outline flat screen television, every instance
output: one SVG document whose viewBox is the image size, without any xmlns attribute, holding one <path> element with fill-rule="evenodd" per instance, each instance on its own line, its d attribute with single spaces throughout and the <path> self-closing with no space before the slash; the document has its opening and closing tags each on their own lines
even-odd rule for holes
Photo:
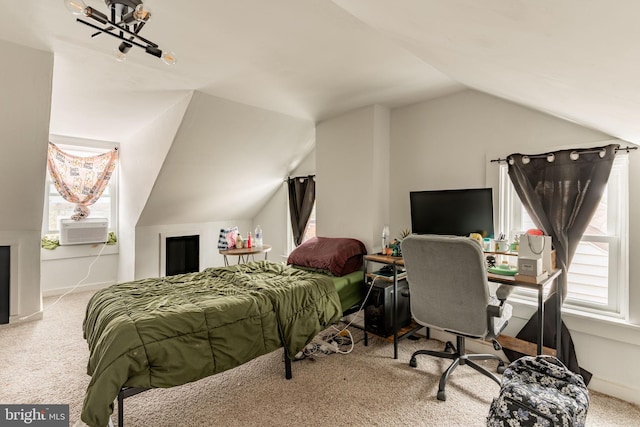
<svg viewBox="0 0 640 427">
<path fill-rule="evenodd" d="M 479 233 L 484 237 L 493 237 L 494 232 L 493 217 L 492 188 L 478 188 L 473 189 L 439 190 L 410 192 L 411 216 L 412 232 L 418 234 L 429 234 L 467 236 L 471 233 Z"/>
</svg>

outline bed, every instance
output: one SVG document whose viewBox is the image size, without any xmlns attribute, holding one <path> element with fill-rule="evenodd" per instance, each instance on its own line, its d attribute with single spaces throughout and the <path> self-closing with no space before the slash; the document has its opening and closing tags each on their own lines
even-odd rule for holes
<svg viewBox="0 0 640 427">
<path fill-rule="evenodd" d="M 336 322 L 350 309 L 360 303 L 363 277 L 362 256 L 366 251 L 361 242 L 353 239 L 328 239 L 317 238 L 306 247 L 299 246 L 289 258 L 288 265 L 264 261 L 219 268 L 210 268 L 199 272 L 116 284 L 97 292 L 88 303 L 83 329 L 90 351 L 88 372 L 91 377 L 83 405 L 81 419 L 90 426 L 104 426 L 108 424 L 116 396 L 120 405 L 119 420 L 122 426 L 122 399 L 150 388 L 165 388 L 185 384 L 238 366 L 260 356 L 284 347 L 286 377 L 291 378 L 291 359 L 322 330 Z M 302 261 L 301 255 L 312 257 L 312 261 Z M 335 265 L 336 256 L 343 259 Z M 327 255 L 328 249 L 337 252 Z"/>
</svg>

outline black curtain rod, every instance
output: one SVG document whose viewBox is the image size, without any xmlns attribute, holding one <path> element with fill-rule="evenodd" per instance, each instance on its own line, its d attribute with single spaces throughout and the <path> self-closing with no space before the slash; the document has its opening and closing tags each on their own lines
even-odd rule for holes
<svg viewBox="0 0 640 427">
<path fill-rule="evenodd" d="M 114 150 L 117 151 L 119 150 L 119 147 L 115 146 L 117 147 L 114 147 Z M 56 144 L 50 141 L 47 141 L 51 144 L 53 145 L 57 145 Z"/>
<path fill-rule="evenodd" d="M 637 145 L 632 147 L 628 146 L 627 147 L 617 148 L 614 150 L 617 152 L 622 151 L 626 151 L 628 154 L 632 150 L 636 150 L 638 149 Z M 577 149 L 573 151 L 580 153 L 597 153 L 601 150 L 586 149 Z M 535 155 L 529 155 L 528 158 L 544 158 L 548 156 L 551 152 Z M 508 160 L 505 158 L 500 158 L 496 159 L 493 159 L 489 161 L 498 163 L 505 162 Z"/>
<path fill-rule="evenodd" d="M 309 175 L 300 176 L 292 177 L 290 176 L 284 179 L 283 182 L 287 182 L 290 179 L 306 178 L 311 177 L 315 178 L 316 176 L 315 174 L 311 174 Z"/>
</svg>

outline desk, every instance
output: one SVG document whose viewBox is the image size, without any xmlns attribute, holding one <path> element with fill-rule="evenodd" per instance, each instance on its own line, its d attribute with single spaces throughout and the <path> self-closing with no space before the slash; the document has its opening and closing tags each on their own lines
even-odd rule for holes
<svg viewBox="0 0 640 427">
<path fill-rule="evenodd" d="M 562 273 L 562 269 L 555 269 L 550 273 L 548 277 L 539 284 L 535 284 L 517 280 L 514 276 L 500 275 L 491 273 L 487 273 L 488 281 L 505 285 L 529 288 L 537 290 L 538 302 L 538 311 L 537 322 L 538 326 L 537 339 L 537 354 L 543 354 L 544 320 L 544 288 L 553 283 Z M 394 301 L 393 305 L 394 333 L 394 358 L 397 358 L 397 348 L 398 332 L 395 324 L 397 304 L 396 298 L 397 288 L 397 283 L 400 276 L 398 272 L 398 267 L 404 267 L 404 260 L 400 257 L 395 257 L 375 254 L 373 255 L 365 255 L 363 260 L 392 265 L 393 267 L 393 278 L 394 288 L 393 297 Z M 561 347 L 561 334 L 562 330 L 561 311 L 561 298 L 557 298 L 556 331 L 556 347 L 557 357 L 559 357 L 559 350 Z M 366 329 L 365 331 L 365 340 L 366 338 Z"/>
<path fill-rule="evenodd" d="M 392 266 L 393 275 L 386 277 L 378 276 L 387 281 L 393 283 L 392 300 L 392 322 L 394 353 L 394 359 L 398 359 L 398 342 L 400 338 L 408 337 L 424 327 L 421 325 L 414 326 L 415 322 L 407 327 L 400 336 L 397 323 L 398 317 L 398 303 L 397 299 L 398 285 L 398 281 L 406 278 L 406 273 L 398 272 L 398 266 L 404 266 L 403 258 L 378 254 L 364 255 L 365 262 L 373 262 Z M 365 323 L 364 334 L 365 346 L 368 345 L 368 339 L 366 325 L 366 313 L 365 315 Z M 370 273 L 366 273 L 367 278 L 374 279 L 375 275 Z M 429 330 L 427 327 L 427 338 L 429 338 Z M 366 310 L 366 300 L 363 304 Z"/>
<path fill-rule="evenodd" d="M 219 252 L 224 258 L 224 265 L 228 266 L 229 264 L 227 256 L 238 256 L 238 264 L 243 263 L 249 262 L 249 256 L 255 262 L 255 254 L 265 253 L 265 261 L 267 258 L 267 254 L 273 248 L 269 245 L 263 245 L 260 247 L 256 247 L 248 248 L 220 250 Z"/>
<path fill-rule="evenodd" d="M 562 273 L 562 269 L 554 269 L 548 277 L 541 282 L 537 284 L 530 283 L 517 280 L 514 276 L 510 276 L 488 273 L 488 281 L 495 283 L 532 289 L 537 290 L 538 308 L 537 322 L 538 326 L 537 339 L 537 354 L 543 354 L 544 320 L 544 303 L 543 294 L 544 288 L 553 283 Z M 556 322 L 556 356 L 560 358 L 559 351 L 561 348 L 561 335 L 562 330 L 561 309 L 562 303 L 561 298 L 556 298 L 557 302 L 555 324 Z M 557 289 L 561 296 L 561 290 Z"/>
</svg>

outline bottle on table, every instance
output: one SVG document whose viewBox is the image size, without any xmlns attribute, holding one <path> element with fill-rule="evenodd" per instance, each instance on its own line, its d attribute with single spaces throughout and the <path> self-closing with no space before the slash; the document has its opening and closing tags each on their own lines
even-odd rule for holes
<svg viewBox="0 0 640 427">
<path fill-rule="evenodd" d="M 253 244 L 254 246 L 259 248 L 263 246 L 262 231 L 260 225 L 258 225 L 255 230 L 254 238 L 253 240 Z"/>
<path fill-rule="evenodd" d="M 252 239 L 251 232 L 248 232 L 247 235 L 246 247 L 248 248 L 252 248 Z"/>
<path fill-rule="evenodd" d="M 389 243 L 389 239 L 390 233 L 388 225 L 383 226 L 382 237 L 382 248 L 381 252 L 383 256 L 388 254 Z"/>
</svg>

